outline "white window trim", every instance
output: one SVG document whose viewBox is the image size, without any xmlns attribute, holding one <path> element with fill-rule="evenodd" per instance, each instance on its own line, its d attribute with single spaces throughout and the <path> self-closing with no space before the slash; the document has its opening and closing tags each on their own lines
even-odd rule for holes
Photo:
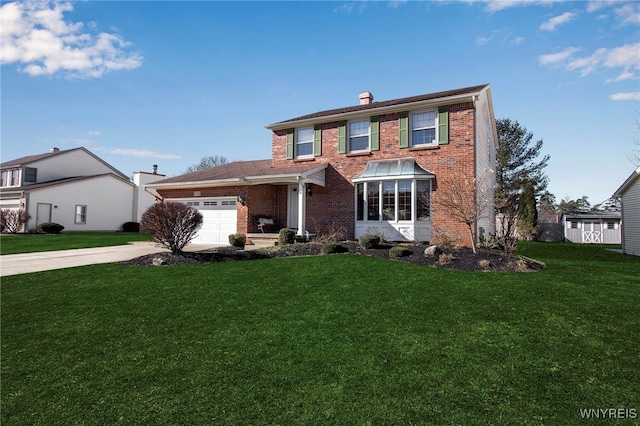
<svg viewBox="0 0 640 426">
<path fill-rule="evenodd" d="M 312 158 L 314 149 L 314 127 L 305 127 L 301 128 L 294 128 L 294 158 Z M 302 142 L 306 144 L 311 143 L 311 151 L 309 154 L 299 155 L 299 144 L 300 142 L 298 136 L 298 132 L 301 130 L 311 130 L 311 140 Z"/>
<path fill-rule="evenodd" d="M 354 189 L 354 216 L 357 222 L 362 223 L 366 222 L 373 223 L 416 223 L 425 221 L 417 218 L 417 180 L 431 180 L 412 176 L 395 176 L 391 177 L 383 177 L 375 178 L 359 179 L 354 183 L 360 183 L 364 184 L 363 191 L 363 220 L 357 220 L 358 198 L 357 185 Z M 400 215 L 399 210 L 399 181 L 411 181 L 411 219 L 399 219 Z M 395 186 L 394 220 L 385 220 L 383 212 L 383 188 L 382 183 L 386 181 L 393 181 Z M 368 196 L 369 184 L 374 182 L 378 184 L 379 189 L 378 194 L 379 199 L 378 206 L 378 220 L 368 220 Z M 430 195 L 433 189 L 431 184 L 430 189 Z"/>
<path fill-rule="evenodd" d="M 347 122 L 346 128 L 347 150 L 348 153 L 369 152 L 371 151 L 371 124 L 370 119 L 362 119 L 358 120 L 351 120 Z M 351 144 L 351 139 L 353 135 L 351 133 L 351 123 L 366 122 L 367 124 L 368 131 L 366 135 L 368 139 L 368 146 L 364 149 L 356 150 L 352 149 Z M 360 137 L 365 136 L 365 134 L 361 134 L 354 137 Z"/>
<path fill-rule="evenodd" d="M 83 225 L 87 223 L 87 205 L 76 205 L 74 214 L 75 214 L 74 220 L 74 224 Z M 82 208 L 81 212 L 79 214 L 78 209 L 78 208 Z M 81 219 L 84 217 L 84 220 L 78 220 Z"/>
<path fill-rule="evenodd" d="M 438 121 L 438 113 L 437 109 L 430 109 L 428 110 L 423 110 L 411 112 L 409 116 L 409 145 L 412 147 L 423 147 L 434 146 L 438 145 L 439 136 L 438 128 L 439 130 Z M 413 131 L 415 130 L 428 129 L 432 128 L 431 126 L 422 128 L 413 128 L 414 116 L 418 114 L 424 113 L 428 113 L 430 112 L 435 113 L 435 119 L 433 128 L 435 129 L 434 138 L 431 143 L 421 144 L 415 144 L 413 141 Z"/>
</svg>

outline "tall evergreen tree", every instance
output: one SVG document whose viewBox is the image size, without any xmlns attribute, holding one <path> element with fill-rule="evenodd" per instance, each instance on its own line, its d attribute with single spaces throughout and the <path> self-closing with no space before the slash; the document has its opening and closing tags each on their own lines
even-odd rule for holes
<svg viewBox="0 0 640 426">
<path fill-rule="evenodd" d="M 516 234 L 516 219 L 518 215 L 518 200 L 527 182 L 531 182 L 535 199 L 547 193 L 548 178 L 544 172 L 550 158 L 548 154 L 539 159 L 543 144 L 543 140 L 533 141 L 533 134 L 517 122 L 507 119 L 496 119 L 499 146 L 497 150 L 496 167 L 496 208 L 500 222 L 498 233 L 505 248 L 511 247 L 515 248 Z"/>
<path fill-rule="evenodd" d="M 496 120 L 499 143 L 497 154 L 497 164 L 496 177 L 498 189 L 498 196 L 515 201 L 516 196 L 523 190 L 526 183 L 531 182 L 534 190 L 534 194 L 537 198 L 546 191 L 549 179 L 544 172 L 550 158 L 549 154 L 545 155 L 539 161 L 543 144 L 541 139 L 533 143 L 533 134 L 524 127 L 517 121 L 513 121 L 507 118 Z"/>
<path fill-rule="evenodd" d="M 518 208 L 517 225 L 518 233 L 520 237 L 529 240 L 535 236 L 538 216 L 536 205 L 533 183 L 529 181 L 525 183 L 523 191 L 519 198 Z"/>
</svg>

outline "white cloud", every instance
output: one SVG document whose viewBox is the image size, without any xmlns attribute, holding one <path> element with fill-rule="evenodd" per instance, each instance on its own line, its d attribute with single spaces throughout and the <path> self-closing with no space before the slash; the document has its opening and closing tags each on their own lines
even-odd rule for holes
<svg viewBox="0 0 640 426">
<path fill-rule="evenodd" d="M 491 12 L 495 12 L 506 9 L 515 7 L 526 6 L 547 6 L 564 0 L 481 0 L 486 3 L 485 10 Z"/>
<path fill-rule="evenodd" d="M 118 35 L 104 32 L 98 33 L 83 32 L 84 26 L 83 22 L 72 23 L 65 21 L 63 14 L 73 10 L 72 3 L 60 3 L 45 1 L 33 1 L 17 2 L 3 4 L 0 8 L 0 42 L 2 46 L 0 53 L 0 63 L 5 64 L 18 63 L 23 65 L 19 70 L 33 76 L 62 74 L 68 77 L 83 78 L 99 78 L 106 72 L 114 70 L 134 69 L 142 65 L 142 58 L 139 54 L 129 51 L 131 44 Z M 88 28 L 95 28 L 95 23 L 89 23 Z"/>
<path fill-rule="evenodd" d="M 573 19 L 576 16 L 575 13 L 570 12 L 566 12 L 561 15 L 552 18 L 545 22 L 540 25 L 540 30 L 550 31 L 554 31 L 558 26 L 566 23 Z"/>
<path fill-rule="evenodd" d="M 568 63 L 567 70 L 580 70 L 580 75 L 585 76 L 590 74 L 600 68 L 622 69 L 621 73 L 616 80 L 627 80 L 633 78 L 631 75 L 635 75 L 640 69 L 640 42 L 637 43 L 625 45 L 611 49 L 602 48 L 598 49 L 590 56 L 574 60 Z"/>
<path fill-rule="evenodd" d="M 114 148 L 107 151 L 111 154 L 123 155 L 130 156 L 138 158 L 147 158 L 170 159 L 179 159 L 183 157 L 179 155 L 157 153 L 157 152 L 147 150 Z"/>
<path fill-rule="evenodd" d="M 611 95 L 610 94 L 610 99 L 614 101 L 618 101 L 635 100 L 640 101 L 640 92 L 629 92 L 625 93 L 618 93 Z"/>
<path fill-rule="evenodd" d="M 549 54 L 541 55 L 539 58 L 539 62 L 544 65 L 554 64 L 565 61 L 568 58 L 574 53 L 580 50 L 580 49 L 573 47 L 569 47 L 560 52 Z"/>
</svg>

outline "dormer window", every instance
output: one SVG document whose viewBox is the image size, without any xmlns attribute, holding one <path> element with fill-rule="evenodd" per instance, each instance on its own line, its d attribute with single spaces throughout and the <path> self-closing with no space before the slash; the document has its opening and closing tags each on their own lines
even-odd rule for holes
<svg viewBox="0 0 640 426">
<path fill-rule="evenodd" d="M 353 121 L 349 122 L 348 147 L 349 152 L 367 151 L 370 150 L 370 121 L 368 120 Z"/>
</svg>

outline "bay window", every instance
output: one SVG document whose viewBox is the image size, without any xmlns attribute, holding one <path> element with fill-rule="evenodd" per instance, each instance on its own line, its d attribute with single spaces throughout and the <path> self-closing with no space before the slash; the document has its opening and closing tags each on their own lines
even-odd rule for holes
<svg viewBox="0 0 640 426">
<path fill-rule="evenodd" d="M 425 221 L 430 220 L 431 181 L 422 179 L 389 179 L 385 180 L 374 180 L 356 183 L 356 221 L 384 221 L 393 222 L 414 220 Z"/>
</svg>

